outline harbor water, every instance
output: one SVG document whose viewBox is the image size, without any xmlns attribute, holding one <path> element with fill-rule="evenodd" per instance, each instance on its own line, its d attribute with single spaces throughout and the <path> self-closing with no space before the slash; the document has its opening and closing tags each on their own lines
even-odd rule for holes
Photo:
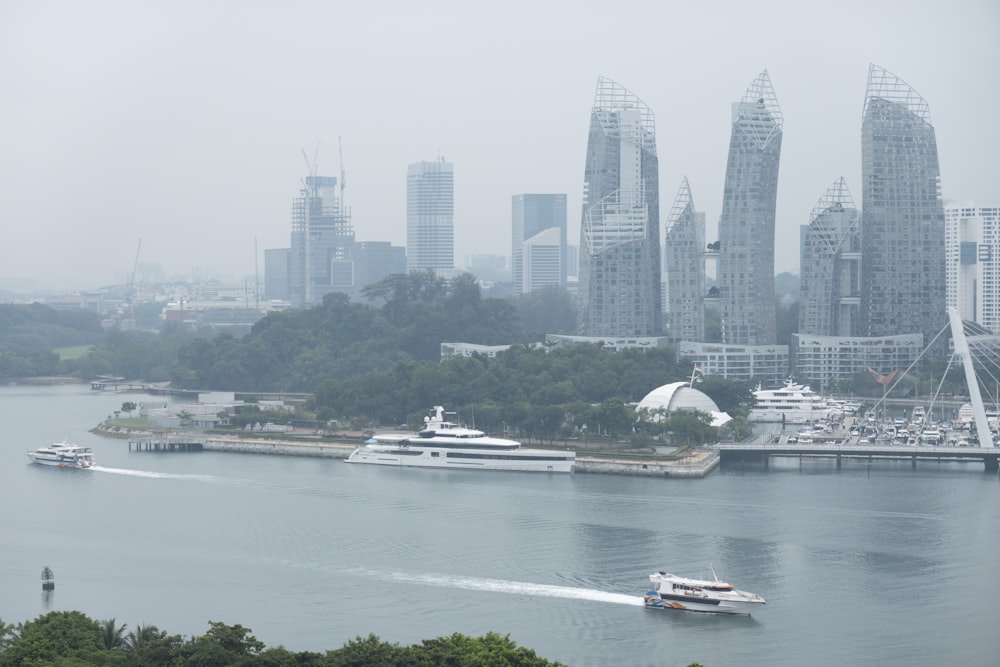
<svg viewBox="0 0 1000 667">
<path fill-rule="evenodd" d="M 476 636 L 493 630 L 566 665 L 852 665 L 995 665 L 1000 659 L 995 600 L 1000 599 L 1000 480 L 979 464 L 886 462 L 875 465 L 778 459 L 769 466 L 717 470 L 704 479 L 419 470 L 353 465 L 334 459 L 234 454 L 129 452 L 127 441 L 94 436 L 88 430 L 127 402 L 164 399 L 91 391 L 86 385 L 30 386 L 0 386 L 0 418 L 5 427 L 0 450 L 0 492 L 5 518 L 0 533 L 0 619 L 15 624 L 57 608 L 191 636 L 206 632 L 210 620 L 243 625 L 267 645 L 323 652 L 370 633 L 402 645 L 457 632 Z M 651 610 L 641 604 L 651 571 L 709 578 L 714 570 L 721 578 L 768 599 L 750 618 Z M 95 470 L 69 471 L 32 465 L 24 451 L 64 440 L 94 448 Z M 54 572 L 55 590 L 42 591 L 39 575 L 46 565 Z"/>
</svg>

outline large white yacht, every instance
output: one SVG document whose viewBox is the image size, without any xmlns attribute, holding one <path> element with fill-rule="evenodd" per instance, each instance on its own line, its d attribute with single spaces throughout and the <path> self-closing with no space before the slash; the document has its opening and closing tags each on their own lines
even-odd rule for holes
<svg viewBox="0 0 1000 667">
<path fill-rule="evenodd" d="M 394 433 L 377 435 L 356 450 L 345 460 L 350 463 L 437 468 L 571 473 L 575 463 L 575 452 L 566 451 L 522 448 L 519 442 L 504 438 L 491 437 L 479 430 L 468 428 L 448 419 L 443 406 L 434 406 L 431 415 L 424 418 L 424 428 L 415 435 Z"/>
<path fill-rule="evenodd" d="M 735 589 L 731 584 L 716 580 L 703 580 L 681 577 L 660 571 L 650 575 L 649 578 L 653 585 L 653 589 L 647 592 L 644 598 L 646 606 L 655 608 L 749 615 L 755 605 L 765 605 L 765 599 L 755 594 Z"/>
<path fill-rule="evenodd" d="M 797 384 L 790 378 L 783 387 L 776 389 L 762 389 L 760 384 L 754 392 L 756 404 L 750 409 L 748 419 L 753 422 L 783 422 L 789 424 L 803 424 L 828 418 L 841 411 L 830 404 L 827 399 L 811 390 L 809 386 Z"/>
</svg>

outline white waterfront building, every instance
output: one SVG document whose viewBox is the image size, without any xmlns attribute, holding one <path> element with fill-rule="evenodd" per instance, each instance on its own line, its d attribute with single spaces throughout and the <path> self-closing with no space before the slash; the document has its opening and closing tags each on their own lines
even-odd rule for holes
<svg viewBox="0 0 1000 667">
<path fill-rule="evenodd" d="M 971 202 L 960 204 L 952 202 L 945 205 L 945 234 L 947 306 L 956 309 L 963 320 L 975 322 L 995 334 L 1000 334 L 1000 206 L 978 206 Z"/>
</svg>

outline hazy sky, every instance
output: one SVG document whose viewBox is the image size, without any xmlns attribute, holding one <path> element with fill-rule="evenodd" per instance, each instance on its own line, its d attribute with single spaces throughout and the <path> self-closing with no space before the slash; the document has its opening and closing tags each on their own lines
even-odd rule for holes
<svg viewBox="0 0 1000 667">
<path fill-rule="evenodd" d="M 773 0 L 674 2 L 664 0 L 456 2 L 336 2 L 0 0 L 0 288 L 13 279 L 35 279 L 51 286 L 94 287 L 125 279 L 142 238 L 141 263 L 159 263 L 171 277 L 211 272 L 243 280 L 263 266 L 263 249 L 289 246 L 290 204 L 306 172 L 303 148 L 311 158 L 319 145 L 319 174 L 339 174 L 338 137 L 342 140 L 347 193 L 357 239 L 405 243 L 405 180 L 407 164 L 442 156 L 455 164 L 456 261 L 461 265 L 468 254 L 509 254 L 511 195 L 524 192 L 569 194 L 569 242 L 578 244 L 583 170 L 589 119 L 598 75 L 614 79 L 644 100 L 655 112 L 663 223 L 685 174 L 713 239 L 721 204 L 732 107 L 761 70 L 768 69 L 785 121 L 778 195 L 776 271 L 798 271 L 798 231 L 829 184 L 842 175 L 860 206 L 860 124 L 869 62 L 883 66 L 909 83 L 927 100 L 937 135 L 945 199 L 1000 202 L 1000 4 L 996 0 L 783 2 Z"/>
</svg>

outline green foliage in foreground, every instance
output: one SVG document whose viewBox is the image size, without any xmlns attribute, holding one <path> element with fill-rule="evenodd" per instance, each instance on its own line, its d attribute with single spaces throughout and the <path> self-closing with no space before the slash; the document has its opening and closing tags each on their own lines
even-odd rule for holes
<svg viewBox="0 0 1000 667">
<path fill-rule="evenodd" d="M 470 637 L 457 633 L 428 640 L 409 646 L 386 642 L 374 635 L 349 641 L 343 647 L 322 652 L 292 652 L 280 646 L 269 648 L 254 637 L 249 629 L 239 625 L 230 626 L 220 622 L 211 622 L 205 635 L 188 638 L 169 634 L 153 626 L 139 626 L 130 631 L 114 619 L 97 621 L 78 611 L 53 611 L 16 626 L 0 621 L 0 667 L 92 667 L 185 667 L 189 666 L 346 667 L 430 667 L 440 665 L 459 667 L 554 667 L 563 664 L 538 657 L 532 649 L 517 646 L 508 636 L 491 632 L 481 637 Z"/>
</svg>

